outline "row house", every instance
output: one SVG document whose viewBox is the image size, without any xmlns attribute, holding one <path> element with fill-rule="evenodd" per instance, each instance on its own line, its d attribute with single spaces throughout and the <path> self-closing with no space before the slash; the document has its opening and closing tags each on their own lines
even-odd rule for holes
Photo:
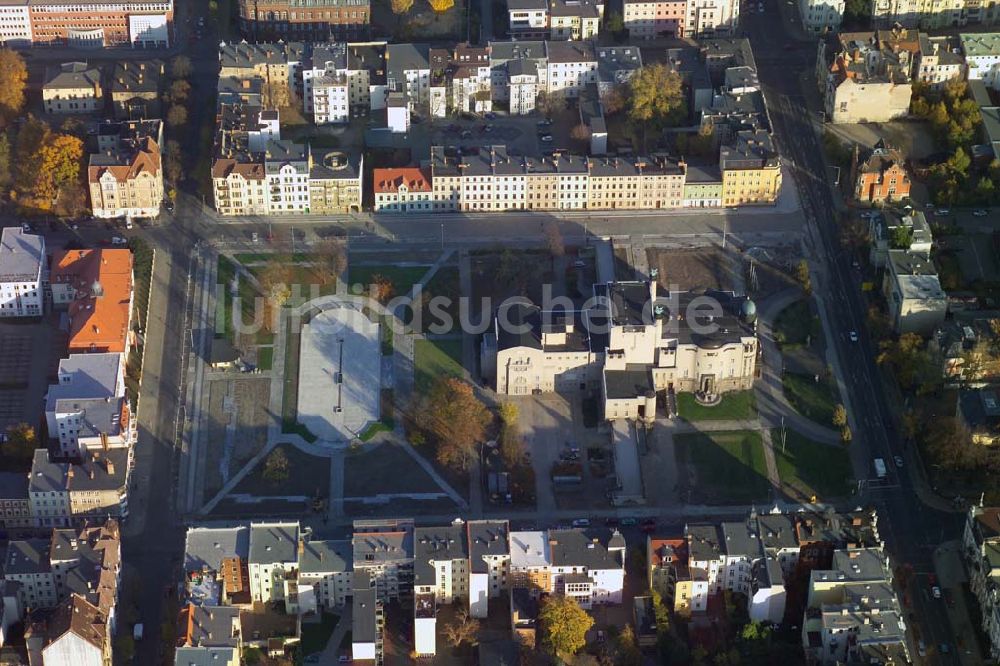
<svg viewBox="0 0 1000 666">
<path fill-rule="evenodd" d="M 5 227 L 0 236 L 0 317 L 37 317 L 43 314 L 44 294 L 48 281 L 48 270 L 46 262 L 45 240 L 43 236 L 30 233 L 18 227 Z"/>
<path fill-rule="evenodd" d="M 921 31 L 919 35 L 919 52 L 915 66 L 914 78 L 919 81 L 928 85 L 933 89 L 940 89 L 950 81 L 965 79 L 965 60 L 961 54 L 961 44 L 958 38 L 950 36 L 931 37 Z"/>
<path fill-rule="evenodd" d="M 491 78 L 491 96 L 494 101 L 508 101 L 511 115 L 524 115 L 534 111 L 537 95 L 543 91 L 547 91 L 547 41 L 504 41 L 489 43 Z"/>
<path fill-rule="evenodd" d="M 90 3 L 63 2 L 59 0 L 27 0 L 22 4 L 5 8 L 0 14 L 5 24 L 0 31 L 0 41 L 9 46 L 41 45 L 92 48 L 130 46 L 147 49 L 168 48 L 172 45 L 174 4 L 172 0 L 106 0 L 99 5 L 99 11 Z"/>
<path fill-rule="evenodd" d="M 338 124 L 350 122 L 351 114 L 351 104 L 348 79 L 348 46 L 345 42 L 325 45 L 314 45 L 310 59 L 302 68 L 303 104 L 306 115 L 311 115 L 315 124 Z"/>
<path fill-rule="evenodd" d="M 304 541 L 299 555 L 298 588 L 300 599 L 314 598 L 316 607 L 323 609 L 343 608 L 350 598 L 353 586 L 353 548 L 350 540 L 311 540 Z M 300 605 L 306 610 L 312 605 L 303 601 Z"/>
<path fill-rule="evenodd" d="M 735 206 L 753 204 L 767 204 L 772 205 L 776 202 L 782 183 L 781 163 L 770 133 L 765 130 L 744 130 L 736 133 L 732 142 L 721 146 L 719 164 L 723 179 L 723 206 Z"/>
<path fill-rule="evenodd" d="M 87 181 L 93 215 L 99 218 L 152 218 L 159 214 L 164 195 L 164 181 L 160 146 L 151 136 L 123 138 L 115 148 L 90 155 L 87 173 Z"/>
<path fill-rule="evenodd" d="M 684 33 L 688 38 L 707 37 L 723 34 L 735 34 L 738 25 L 741 6 L 740 0 L 688 0 L 685 20 Z"/>
<path fill-rule="evenodd" d="M 488 600 L 498 598 L 507 589 L 510 570 L 509 523 L 505 520 L 477 520 L 466 523 L 469 557 L 469 613 L 471 617 L 483 619 L 488 616 Z"/>
<path fill-rule="evenodd" d="M 410 111 L 427 109 L 429 104 L 431 67 L 430 62 L 430 47 L 426 44 L 391 44 L 387 45 L 385 54 L 387 73 L 387 94 L 397 93 L 401 95 Z"/>
<path fill-rule="evenodd" d="M 435 604 L 447 605 L 458 599 L 467 599 L 469 590 L 469 559 L 468 542 L 464 525 L 461 519 L 446 527 L 425 527 L 415 528 L 413 537 L 414 549 L 414 569 L 413 582 L 415 595 L 429 594 Z"/>
<path fill-rule="evenodd" d="M 76 457 L 87 451 L 126 447 L 135 443 L 136 429 L 125 394 L 124 373 L 124 355 L 119 352 L 106 353 L 74 354 L 60 361 L 57 375 L 58 383 L 49 387 L 45 410 L 47 429 L 50 437 L 57 438 L 61 455 Z"/>
<path fill-rule="evenodd" d="M 133 447 L 86 451 L 74 462 L 54 462 L 46 449 L 35 450 L 29 480 L 28 497 L 35 525 L 39 527 L 66 527 L 87 520 L 107 518 L 125 518 L 128 514 L 127 489 L 133 463 Z"/>
<path fill-rule="evenodd" d="M 414 167 L 387 169 L 374 169 L 373 174 L 374 211 L 394 213 L 427 212 L 432 211 L 432 192 L 430 170 Z"/>
</svg>

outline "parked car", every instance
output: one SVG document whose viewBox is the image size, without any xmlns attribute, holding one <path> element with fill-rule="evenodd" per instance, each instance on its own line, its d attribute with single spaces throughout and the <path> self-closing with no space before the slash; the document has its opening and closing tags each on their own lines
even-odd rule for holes
<svg viewBox="0 0 1000 666">
<path fill-rule="evenodd" d="M 484 117 L 488 120 L 493 120 L 497 117 L 496 113 L 492 112 L 487 112 Z"/>
<path fill-rule="evenodd" d="M 128 244 L 128 240 L 126 238 L 118 236 L 113 236 L 111 239 L 111 244 L 115 246 L 125 246 Z"/>
<path fill-rule="evenodd" d="M 904 466 L 904 462 L 902 457 L 898 455 L 897 455 L 895 456 L 894 457 L 894 461 L 897 468 L 901 468 Z"/>
<path fill-rule="evenodd" d="M 653 519 L 644 519 L 640 524 L 640 531 L 648 534 L 653 532 L 656 528 L 656 521 Z"/>
<path fill-rule="evenodd" d="M 858 333 L 853 330 L 849 332 L 848 336 L 851 342 L 853 343 L 857 343 L 859 339 Z"/>
<path fill-rule="evenodd" d="M 462 139 L 467 139 L 471 137 L 473 133 L 469 130 L 463 130 L 460 135 Z"/>
<path fill-rule="evenodd" d="M 546 143 L 550 143 L 553 141 L 553 137 L 551 135 L 547 134 L 539 137 L 539 140 Z"/>
<path fill-rule="evenodd" d="M 547 127 L 551 125 L 552 124 L 552 120 L 548 118 L 543 119 L 537 122 L 537 126 L 542 127 Z"/>
<path fill-rule="evenodd" d="M 577 519 L 572 521 L 572 526 L 575 528 L 585 528 L 590 526 L 590 520 L 585 518 Z"/>
<path fill-rule="evenodd" d="M 940 599 L 942 595 L 941 590 L 938 586 L 933 586 L 931 590 L 932 592 L 932 596 L 936 599 Z"/>
<path fill-rule="evenodd" d="M 984 209 L 978 209 L 973 211 L 973 216 L 978 217 L 984 217 L 988 215 L 988 211 Z"/>
<path fill-rule="evenodd" d="M 942 208 L 935 211 L 935 215 L 941 217 L 950 215 L 951 211 L 947 208 Z"/>
<path fill-rule="evenodd" d="M 620 524 L 624 527 L 635 526 L 638 522 L 636 518 L 626 517 L 621 519 Z"/>
</svg>

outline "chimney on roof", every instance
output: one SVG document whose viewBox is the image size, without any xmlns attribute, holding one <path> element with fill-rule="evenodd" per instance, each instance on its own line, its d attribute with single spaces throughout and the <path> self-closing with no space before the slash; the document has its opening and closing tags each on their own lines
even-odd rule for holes
<svg viewBox="0 0 1000 666">
<path fill-rule="evenodd" d="M 106 470 L 109 476 L 113 476 L 115 473 L 115 469 L 113 461 L 109 458 L 105 459 Z"/>
</svg>

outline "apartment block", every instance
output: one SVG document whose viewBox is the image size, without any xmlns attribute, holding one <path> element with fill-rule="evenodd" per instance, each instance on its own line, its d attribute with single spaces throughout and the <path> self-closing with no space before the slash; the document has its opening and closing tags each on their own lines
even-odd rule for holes
<svg viewBox="0 0 1000 666">
<path fill-rule="evenodd" d="M 965 60 L 962 55 L 960 39 L 952 36 L 930 37 L 925 33 L 919 33 L 919 53 L 915 68 L 915 79 L 935 89 L 940 89 L 949 81 L 959 80 L 965 78 Z"/>
<path fill-rule="evenodd" d="M 510 572 L 509 523 L 505 520 L 479 520 L 468 522 L 466 526 L 470 561 L 469 570 L 469 616 L 477 618 L 486 618 L 488 614 L 488 604 L 490 599 L 498 598 L 508 588 Z"/>
<path fill-rule="evenodd" d="M 739 22 L 740 4 L 739 0 L 693 0 L 688 3 L 684 32 L 687 37 L 710 37 L 721 34 L 734 34 Z"/>
<path fill-rule="evenodd" d="M 435 603 L 445 605 L 450 604 L 457 599 L 467 599 L 469 590 L 469 547 L 464 523 L 460 520 L 447 527 L 422 527 L 414 529 L 414 594 L 431 594 Z"/>
<path fill-rule="evenodd" d="M 350 540 L 309 540 L 304 541 L 299 559 L 298 580 L 300 597 L 305 597 L 310 587 L 318 608 L 331 609 L 344 607 L 352 592 L 353 586 L 353 547 Z"/>
<path fill-rule="evenodd" d="M 28 0 L 27 6 L 31 28 L 31 43 L 38 45 L 92 48 L 98 47 L 132 46 L 138 48 L 166 48 L 172 45 L 174 7 L 172 0 L 155 0 L 143 2 L 132 0 L 110 0 L 99 5 L 74 3 L 68 3 L 62 0 Z"/>
<path fill-rule="evenodd" d="M 78 462 L 54 462 L 46 449 L 35 450 L 29 483 L 29 500 L 36 527 L 66 527 L 88 520 L 126 517 L 128 513 L 127 493 L 132 464 L 133 449 L 129 447 L 87 451 Z"/>
<path fill-rule="evenodd" d="M 549 18 L 549 40 L 588 40 L 597 38 L 604 12 L 603 0 L 549 0 L 548 14 Z"/>
<path fill-rule="evenodd" d="M 550 593 L 554 590 L 551 572 L 551 558 L 550 545 L 545 531 L 512 531 L 510 535 L 510 573 L 511 587 L 528 590 L 531 596 L 536 597 L 543 593 Z"/>
<path fill-rule="evenodd" d="M 972 506 L 967 514 L 963 536 L 963 552 L 970 575 L 969 585 L 980 606 L 983 630 L 989 642 L 990 657 L 994 660 L 1000 658 L 1000 605 L 997 592 L 1000 579 L 1000 509 L 994 507 Z"/>
<path fill-rule="evenodd" d="M 650 536 L 647 540 L 648 586 L 659 593 L 674 613 L 682 617 L 689 617 L 693 614 L 706 612 L 708 603 L 709 589 L 706 569 L 689 567 L 688 544 L 686 538 L 655 538 Z"/>
<path fill-rule="evenodd" d="M 43 236 L 28 233 L 18 227 L 5 227 L 0 236 L 0 317 L 35 317 L 43 315 L 44 293 L 48 280 L 48 273 L 46 262 L 45 241 Z"/>
<path fill-rule="evenodd" d="M 1000 9 L 995 2 L 974 0 L 872 0 L 871 9 L 875 25 L 888 28 L 898 24 L 905 28 L 920 28 L 926 30 L 938 30 L 969 25 L 989 25 L 997 23 L 1000 18 Z"/>
<path fill-rule="evenodd" d="M 299 566 L 300 546 L 299 522 L 251 523 L 249 537 L 248 569 L 249 573 L 251 599 L 256 602 L 270 603 L 283 601 L 288 612 L 295 613 L 298 600 L 296 594 L 289 594 L 290 588 L 294 586 Z"/>
<path fill-rule="evenodd" d="M 320 42 L 363 39 L 369 35 L 371 6 L 369 0 L 309 0 L 305 3 L 297 3 L 286 0 L 240 0 L 238 4 L 239 24 L 242 34 L 252 41 L 291 41 Z"/>
<path fill-rule="evenodd" d="M 905 633 L 906 627 L 901 605 L 892 586 L 892 566 L 881 548 L 837 549 L 833 554 L 833 566 L 828 570 L 813 570 L 810 577 L 807 604 L 802 625 L 802 642 L 808 658 L 819 664 L 845 663 L 862 659 L 865 654 L 878 654 L 884 662 L 909 663 L 910 659 Z"/>
<path fill-rule="evenodd" d="M 731 142 L 720 147 L 719 167 L 722 174 L 722 202 L 724 206 L 755 205 L 776 203 L 782 182 L 781 163 L 770 133 L 764 130 L 742 130 L 737 133 Z"/>
<path fill-rule="evenodd" d="M 87 176 L 92 211 L 96 218 L 149 218 L 158 216 L 164 196 L 164 184 L 161 149 L 153 137 L 123 137 L 116 149 L 90 155 Z"/>
<path fill-rule="evenodd" d="M 352 539 L 355 585 L 356 591 L 365 581 L 374 590 L 379 600 L 394 599 L 411 594 L 414 578 L 414 527 L 412 519 L 386 519 L 382 520 L 355 520 Z M 366 575 L 363 579 L 358 574 L 362 572 Z"/>
<path fill-rule="evenodd" d="M 29 653 L 41 655 L 42 662 L 47 666 L 104 666 L 112 661 L 112 640 L 113 628 L 109 616 L 99 608 L 78 595 L 73 595 L 61 604 L 47 622 L 27 628 L 25 637 Z"/>
<path fill-rule="evenodd" d="M 935 265 L 928 256 L 903 250 L 889 250 L 882 289 L 888 303 L 890 319 L 896 332 L 901 334 L 911 332 L 929 335 L 943 322 L 947 311 L 947 296 L 940 283 Z"/>
<path fill-rule="evenodd" d="M 508 26 L 511 36 L 519 39 L 545 39 L 549 34 L 549 5 L 548 0 L 507 0 Z"/>
<path fill-rule="evenodd" d="M 570 529 L 566 530 L 549 530 L 547 535 L 551 562 L 550 568 L 553 591 L 576 600 L 582 608 L 589 609 L 596 605 L 620 604 L 622 600 L 626 544 L 621 534 L 615 529 L 607 536 L 606 531 Z"/>
<path fill-rule="evenodd" d="M 0 528 L 7 529 L 33 526 L 33 521 L 30 510 L 30 503 L 28 497 L 28 479 L 23 473 L 9 472 L 0 472 Z"/>
<path fill-rule="evenodd" d="M 249 44 L 245 42 L 220 45 L 219 53 L 220 67 L 219 78 L 232 78 L 243 79 L 256 77 L 262 82 L 263 104 L 266 108 L 276 108 L 289 105 L 297 74 L 305 75 L 306 45 L 298 41 L 280 41 L 272 43 L 265 42 Z"/>
<path fill-rule="evenodd" d="M 404 213 L 415 212 L 429 212 L 438 206 L 432 203 L 432 190 L 429 170 L 415 167 L 379 169 L 373 169 L 374 212 Z"/>
<path fill-rule="evenodd" d="M 452 49 L 429 49 L 428 56 L 431 68 L 428 98 L 430 116 L 442 118 L 455 113 L 486 113 L 492 110 L 490 53 L 487 47 L 474 47 L 467 44 L 461 44 Z"/>
<path fill-rule="evenodd" d="M 537 94 L 543 90 L 547 91 L 547 41 L 504 41 L 502 42 L 490 42 L 491 94 L 492 99 L 499 102 L 508 101 L 511 115 L 524 115 L 534 110 Z"/>
<path fill-rule="evenodd" d="M 550 41 L 546 43 L 547 87 L 548 94 L 557 94 L 569 98 L 578 97 L 581 91 L 589 84 L 597 82 L 598 59 L 594 44 L 590 42 Z"/>
<path fill-rule="evenodd" d="M 686 0 L 626 0 L 623 4 L 623 20 L 630 37 L 634 39 L 652 39 L 660 37 L 672 37 L 681 38 L 685 37 L 686 16 L 688 4 Z"/>
<path fill-rule="evenodd" d="M 960 35 L 961 47 L 964 56 L 967 69 L 967 77 L 970 81 L 981 80 L 987 88 L 1000 89 L 1000 33 L 966 33 Z"/>
<path fill-rule="evenodd" d="M 821 39 L 817 62 L 820 89 L 824 96 L 826 118 L 834 123 L 885 122 L 908 114 L 911 97 L 911 79 L 919 50 L 919 39 L 916 31 L 893 30 L 863 33 L 843 33 L 839 35 L 839 46 L 828 54 Z"/>
<path fill-rule="evenodd" d="M 128 447 L 135 442 L 136 431 L 125 395 L 123 353 L 73 354 L 59 362 L 58 383 L 49 387 L 45 410 L 47 429 L 50 437 L 58 438 L 60 454 L 75 457 L 85 452 L 114 448 Z"/>
<path fill-rule="evenodd" d="M 845 10 L 845 0 L 800 0 L 799 6 L 804 28 L 815 33 L 822 34 L 839 30 Z"/>
<path fill-rule="evenodd" d="M 47 68 L 46 79 L 42 87 L 42 99 L 45 112 L 51 114 L 90 114 L 102 111 L 104 104 L 104 92 L 101 82 L 101 71 L 95 67 L 88 67 L 87 62 L 68 62 L 57 67 Z"/>
</svg>

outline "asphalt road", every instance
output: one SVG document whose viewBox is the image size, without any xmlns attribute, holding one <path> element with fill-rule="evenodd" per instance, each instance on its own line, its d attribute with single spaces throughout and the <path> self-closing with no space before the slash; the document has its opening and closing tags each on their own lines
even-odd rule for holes
<svg viewBox="0 0 1000 666">
<path fill-rule="evenodd" d="M 815 76 L 815 43 L 803 42 L 788 51 L 785 28 L 790 10 L 780 6 L 782 20 L 773 20 L 781 0 L 768 0 L 766 14 L 748 19 L 746 26 L 758 60 L 759 76 L 763 86 L 780 151 L 794 163 L 793 172 L 803 198 L 803 211 L 819 233 L 815 249 L 822 258 L 821 279 L 816 288 L 836 329 L 830 342 L 835 348 L 855 425 L 851 456 L 864 462 L 859 466 L 874 478 L 871 460 L 879 456 L 889 463 L 888 478 L 881 484 L 872 478 L 867 485 L 867 497 L 879 508 L 880 528 L 894 563 L 910 563 L 918 574 L 932 571 L 932 546 L 944 539 L 955 538 L 961 532 L 962 516 L 935 510 L 922 503 L 909 473 L 913 464 L 898 470 L 892 463 L 893 457 L 910 455 L 902 441 L 884 395 L 874 359 L 874 345 L 868 337 L 865 324 L 867 308 L 859 288 L 859 276 L 852 269 L 852 256 L 841 248 L 835 202 L 829 187 L 817 133 L 819 96 L 802 94 Z M 918 590 L 910 596 L 927 645 L 955 644 L 943 604 Z M 958 663 L 953 650 L 951 655 L 938 655 L 938 663 Z M 860 342 L 850 342 L 847 331 L 858 331 Z M 918 576 L 917 580 L 926 587 L 926 580 Z"/>
</svg>

